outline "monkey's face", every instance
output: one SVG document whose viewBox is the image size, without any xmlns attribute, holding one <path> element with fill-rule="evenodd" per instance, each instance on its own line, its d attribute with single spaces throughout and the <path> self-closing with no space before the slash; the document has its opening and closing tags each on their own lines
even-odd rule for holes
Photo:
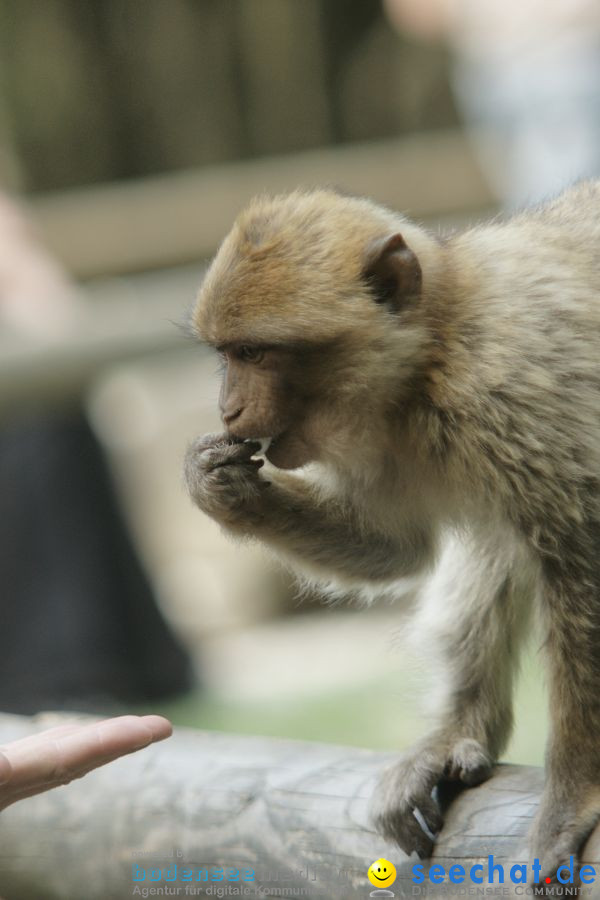
<svg viewBox="0 0 600 900">
<path fill-rule="evenodd" d="M 268 441 L 267 458 L 276 466 L 287 469 L 299 467 L 318 456 L 318 435 L 314 433 L 314 415 L 319 389 L 318 379 L 311 379 L 309 374 L 314 355 L 309 348 L 303 348 L 232 343 L 219 348 L 223 369 L 219 403 L 223 422 L 230 436 L 241 439 L 259 439 Z"/>
<path fill-rule="evenodd" d="M 397 407 L 401 395 L 399 384 L 410 382 L 422 343 L 422 327 L 415 328 L 414 316 L 421 285 L 421 271 L 416 256 L 396 230 L 398 220 L 364 201 L 343 198 L 328 191 L 259 201 L 242 215 L 221 247 L 205 278 L 192 319 L 195 331 L 222 355 L 223 371 L 220 405 L 223 421 L 230 435 L 238 439 L 272 439 L 266 457 L 279 468 L 294 468 L 321 458 L 342 464 L 359 441 L 367 440 L 369 423 L 377 414 L 380 426 L 391 406 Z"/>
</svg>

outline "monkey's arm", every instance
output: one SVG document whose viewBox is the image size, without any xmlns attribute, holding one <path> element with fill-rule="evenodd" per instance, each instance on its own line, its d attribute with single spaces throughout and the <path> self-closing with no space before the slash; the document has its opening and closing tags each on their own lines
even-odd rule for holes
<svg viewBox="0 0 600 900">
<path fill-rule="evenodd" d="M 329 579 L 338 577 L 344 582 L 384 582 L 415 574 L 424 568 L 432 556 L 432 540 L 425 527 L 410 526 L 403 537 L 391 537 L 380 534 L 363 523 L 351 504 L 320 498 L 317 491 L 294 477 L 282 474 L 276 483 L 260 478 L 258 473 L 263 461 L 250 459 L 259 444 L 233 443 L 222 436 L 208 435 L 191 445 L 186 457 L 185 474 L 188 489 L 195 503 L 234 534 L 257 537 L 309 567 L 311 574 Z"/>
<path fill-rule="evenodd" d="M 253 532 L 273 547 L 308 565 L 315 575 L 337 576 L 346 582 L 350 580 L 379 583 L 413 575 L 422 570 L 431 557 L 431 540 L 425 529 L 411 528 L 402 537 L 385 535 L 363 522 L 352 504 L 329 498 L 324 500 L 314 488 L 289 476 L 266 483 L 263 499 L 265 506 L 265 518 L 255 523 Z"/>
</svg>

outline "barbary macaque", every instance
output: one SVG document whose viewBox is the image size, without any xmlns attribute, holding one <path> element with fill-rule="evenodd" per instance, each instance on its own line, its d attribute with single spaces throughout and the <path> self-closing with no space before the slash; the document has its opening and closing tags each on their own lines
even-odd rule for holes
<svg viewBox="0 0 600 900">
<path fill-rule="evenodd" d="M 220 404 L 225 433 L 199 438 L 189 449 L 185 463 L 187 486 L 195 503 L 235 536 L 259 538 L 305 576 L 333 591 L 399 593 L 408 578 L 427 576 L 418 615 L 430 629 L 444 667 L 445 702 L 436 728 L 385 774 L 376 799 L 378 828 L 407 851 L 429 856 L 433 843 L 413 812 L 417 808 L 433 836 L 442 828 L 442 817 L 431 791 L 445 777 L 473 785 L 487 778 L 506 746 L 512 726 L 511 697 L 519 647 L 527 633 L 530 608 L 540 610 L 549 669 L 551 718 L 545 790 L 530 839 L 530 854 L 542 861 L 542 876 L 554 877 L 558 866 L 578 852 L 600 817 L 600 182 L 579 184 L 551 203 L 513 217 L 442 238 L 369 201 L 321 190 L 257 199 L 238 218 L 207 273 L 192 317 L 196 334 L 220 353 L 224 365 Z"/>
</svg>

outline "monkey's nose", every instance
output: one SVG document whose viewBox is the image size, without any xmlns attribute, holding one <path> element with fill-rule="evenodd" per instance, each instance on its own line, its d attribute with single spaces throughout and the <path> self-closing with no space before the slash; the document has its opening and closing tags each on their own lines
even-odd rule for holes
<svg viewBox="0 0 600 900">
<path fill-rule="evenodd" d="M 243 407 L 239 407 L 232 410 L 223 410 L 222 414 L 222 418 L 225 424 L 229 425 L 240 416 L 243 410 Z"/>
</svg>

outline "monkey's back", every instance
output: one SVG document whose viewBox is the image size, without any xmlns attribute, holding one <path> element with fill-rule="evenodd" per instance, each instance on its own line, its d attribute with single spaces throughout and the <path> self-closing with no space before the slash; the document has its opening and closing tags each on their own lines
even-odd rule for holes
<svg viewBox="0 0 600 900">
<path fill-rule="evenodd" d="M 522 213 L 507 222 L 496 222 L 463 233 L 450 241 L 455 260 L 457 328 L 454 355 L 461 360 L 461 383 L 456 395 L 459 415 L 466 424 L 463 437 L 464 443 L 482 450 L 474 466 L 493 492 L 505 495 L 507 504 L 522 505 L 523 515 L 533 523 L 552 520 L 565 531 L 585 519 L 600 520 L 600 182 L 587 182 L 575 186 L 547 205 Z"/>
</svg>

